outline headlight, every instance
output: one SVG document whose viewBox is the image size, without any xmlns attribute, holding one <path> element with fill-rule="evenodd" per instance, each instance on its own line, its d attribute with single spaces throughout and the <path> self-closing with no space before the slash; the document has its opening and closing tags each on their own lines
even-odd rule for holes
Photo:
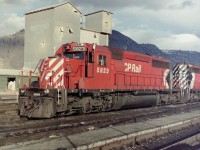
<svg viewBox="0 0 200 150">
<path fill-rule="evenodd" d="M 25 92 L 25 90 L 23 89 L 19 91 L 21 92 L 19 93 L 24 94 Z"/>
<path fill-rule="evenodd" d="M 49 90 L 47 89 L 45 89 L 44 92 L 45 94 L 49 94 Z"/>
<path fill-rule="evenodd" d="M 21 89 L 19 92 L 19 95 L 23 96 L 25 93 L 26 92 L 25 89 Z"/>
</svg>

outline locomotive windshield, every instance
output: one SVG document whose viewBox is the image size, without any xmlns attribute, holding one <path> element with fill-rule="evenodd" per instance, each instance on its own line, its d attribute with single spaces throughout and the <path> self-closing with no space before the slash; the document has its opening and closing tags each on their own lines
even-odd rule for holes
<svg viewBox="0 0 200 150">
<path fill-rule="evenodd" d="M 84 60 L 84 53 L 83 52 L 81 53 L 75 53 L 74 56 L 75 59 Z"/>
<path fill-rule="evenodd" d="M 73 59 L 84 60 L 84 52 L 67 52 L 69 53 L 65 53 L 64 56 L 66 58 Z"/>
<path fill-rule="evenodd" d="M 70 59 L 84 60 L 84 57 L 86 50 L 87 52 L 86 47 L 79 45 L 75 46 L 65 45 L 62 50 L 62 54 L 58 53 L 57 56 L 57 57 L 61 58 L 62 57 Z"/>
</svg>

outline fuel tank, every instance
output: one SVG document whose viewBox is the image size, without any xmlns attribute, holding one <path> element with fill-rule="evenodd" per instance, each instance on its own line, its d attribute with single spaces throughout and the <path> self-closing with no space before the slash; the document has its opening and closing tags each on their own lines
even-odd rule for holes
<svg viewBox="0 0 200 150">
<path fill-rule="evenodd" d="M 148 107 L 155 106 L 157 102 L 157 95 L 125 95 L 116 97 L 115 98 L 113 106 L 114 109 L 120 109 L 137 108 Z"/>
</svg>

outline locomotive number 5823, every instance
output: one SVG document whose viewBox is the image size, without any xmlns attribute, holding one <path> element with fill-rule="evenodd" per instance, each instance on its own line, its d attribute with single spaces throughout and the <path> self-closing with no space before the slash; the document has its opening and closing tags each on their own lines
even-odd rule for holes
<svg viewBox="0 0 200 150">
<path fill-rule="evenodd" d="M 97 73 L 108 74 L 109 72 L 109 68 L 107 68 L 97 67 Z"/>
</svg>

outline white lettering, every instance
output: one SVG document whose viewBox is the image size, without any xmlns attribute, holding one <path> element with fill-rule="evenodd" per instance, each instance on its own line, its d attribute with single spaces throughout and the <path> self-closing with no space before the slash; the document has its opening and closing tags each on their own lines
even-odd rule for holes
<svg viewBox="0 0 200 150">
<path fill-rule="evenodd" d="M 137 73 L 141 73 L 141 69 L 142 69 L 141 65 L 139 65 L 128 63 L 124 63 L 125 67 L 126 65 L 125 72 L 132 72 Z"/>
<path fill-rule="evenodd" d="M 103 68 L 100 68 L 100 73 L 103 73 Z"/>
<path fill-rule="evenodd" d="M 86 51 L 85 47 L 77 46 L 75 47 L 73 47 L 73 51 Z"/>
<path fill-rule="evenodd" d="M 49 25 L 50 27 L 49 23 L 45 23 L 41 24 L 35 25 L 30 26 L 30 30 L 33 31 L 39 31 L 49 29 Z"/>
<path fill-rule="evenodd" d="M 107 68 L 97 67 L 97 73 L 105 74 L 109 74 L 109 68 Z"/>
</svg>

